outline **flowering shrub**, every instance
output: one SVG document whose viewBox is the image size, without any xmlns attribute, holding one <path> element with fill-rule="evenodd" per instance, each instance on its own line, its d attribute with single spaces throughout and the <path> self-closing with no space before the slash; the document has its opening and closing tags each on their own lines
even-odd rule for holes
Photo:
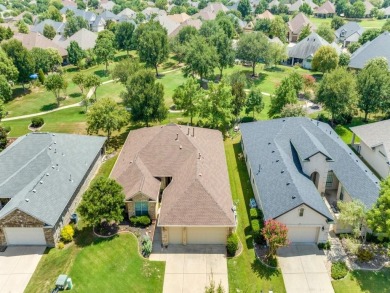
<svg viewBox="0 0 390 293">
<path fill-rule="evenodd" d="M 269 257 L 271 257 L 275 256 L 277 249 L 284 246 L 287 246 L 289 243 L 287 234 L 288 232 L 287 226 L 275 220 L 267 220 L 264 225 L 264 227 L 262 230 L 263 235 L 265 239 L 266 239 L 269 246 Z"/>
</svg>

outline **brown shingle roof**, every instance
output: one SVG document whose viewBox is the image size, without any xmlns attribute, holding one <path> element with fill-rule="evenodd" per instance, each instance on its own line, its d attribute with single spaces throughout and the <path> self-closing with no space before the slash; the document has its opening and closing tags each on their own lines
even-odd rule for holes
<svg viewBox="0 0 390 293">
<path fill-rule="evenodd" d="M 14 38 L 22 42 L 23 46 L 29 50 L 34 49 L 32 48 L 36 47 L 44 49 L 52 48 L 58 50 L 59 53 L 62 57 L 67 56 L 67 51 L 51 40 L 47 38 L 39 33 L 35 32 L 29 32 L 28 34 L 24 34 L 20 33 L 14 35 Z"/>
<path fill-rule="evenodd" d="M 140 192 L 156 201 L 159 190 L 161 177 L 171 177 L 172 181 L 163 192 L 159 221 L 160 226 L 180 225 L 187 226 L 207 226 L 211 225 L 224 226 L 234 226 L 235 222 L 232 210 L 232 202 L 222 136 L 219 131 L 200 128 L 191 128 L 172 124 L 164 126 L 159 126 L 131 131 L 111 175 L 115 179 L 123 186 L 127 199 L 131 198 L 136 194 Z M 192 135 L 194 130 L 195 136 Z"/>
<path fill-rule="evenodd" d="M 291 20 L 288 23 L 289 30 L 295 34 L 299 34 L 303 28 L 305 26 L 309 24 L 312 30 L 316 30 L 316 26 L 312 23 L 310 21 L 304 14 L 305 13 L 300 12 Z"/>
<path fill-rule="evenodd" d="M 316 9 L 315 13 L 320 14 L 332 14 L 336 13 L 335 7 L 334 4 L 329 1 L 324 2 L 321 6 Z"/>
<path fill-rule="evenodd" d="M 274 19 L 274 15 L 268 10 L 265 11 L 261 14 L 256 15 L 256 19 L 267 19 L 272 20 Z"/>
</svg>

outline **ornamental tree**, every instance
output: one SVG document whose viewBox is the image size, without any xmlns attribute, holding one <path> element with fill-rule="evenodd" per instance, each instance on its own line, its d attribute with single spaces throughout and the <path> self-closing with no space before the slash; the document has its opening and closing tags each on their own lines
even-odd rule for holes
<svg viewBox="0 0 390 293">
<path fill-rule="evenodd" d="M 323 72 L 328 72 L 336 68 L 338 64 L 339 59 L 338 55 L 336 51 L 332 46 L 328 45 L 329 46 L 323 46 L 318 49 L 314 55 L 312 62 L 312 66 L 313 70 Z"/>
<path fill-rule="evenodd" d="M 99 226 L 103 221 L 112 222 L 119 222 L 123 220 L 123 208 L 125 197 L 122 186 L 118 184 L 115 180 L 108 178 L 101 177 L 94 181 L 90 188 L 84 193 L 82 201 L 78 209 L 79 212 L 84 221 L 90 226 Z"/>
<path fill-rule="evenodd" d="M 279 222 L 275 220 L 271 219 L 264 222 L 264 228 L 262 229 L 262 233 L 268 244 L 269 248 L 269 257 L 272 258 L 276 255 L 277 249 L 285 246 L 289 245 L 288 234 L 288 230 L 285 224 Z"/>
<path fill-rule="evenodd" d="M 115 41 L 117 48 L 121 50 L 125 50 L 127 53 L 127 55 L 129 55 L 129 51 L 131 48 L 133 44 L 133 33 L 135 28 L 133 24 L 129 22 L 122 22 L 117 25 L 115 33 Z"/>
<path fill-rule="evenodd" d="M 68 47 L 67 48 L 69 62 L 74 65 L 77 66 L 82 59 L 86 56 L 85 52 L 79 45 L 76 41 L 71 41 Z"/>
<path fill-rule="evenodd" d="M 245 90 L 246 84 L 247 83 L 245 74 L 241 72 L 235 72 L 230 76 L 230 80 L 231 92 L 233 97 L 232 104 L 233 110 L 233 114 L 237 117 L 239 116 L 245 104 L 246 96 Z"/>
<path fill-rule="evenodd" d="M 62 75 L 58 74 L 51 74 L 46 78 L 45 85 L 46 89 L 54 93 L 57 103 L 58 108 L 60 105 L 61 97 L 60 95 L 61 91 L 66 89 L 67 87 L 67 82 Z"/>
<path fill-rule="evenodd" d="M 385 237 L 390 237 L 390 177 L 386 177 L 388 178 L 381 182 L 381 186 L 379 198 L 378 198 L 376 203 L 372 209 L 368 212 L 367 217 L 367 221 L 368 225 L 372 230 L 373 232 L 378 234 L 379 238 L 382 239 Z"/>
<path fill-rule="evenodd" d="M 366 207 L 361 201 L 357 200 L 352 201 L 348 202 L 338 201 L 337 205 L 340 210 L 340 214 L 338 220 L 342 225 L 351 226 L 353 234 L 357 239 L 361 234 L 361 227 L 365 224 L 366 220 Z"/>
<path fill-rule="evenodd" d="M 50 24 L 45 24 L 44 27 L 43 31 L 43 35 L 47 38 L 51 39 L 51 40 L 56 36 L 56 32 L 53 26 L 49 25 Z"/>
<path fill-rule="evenodd" d="M 96 55 L 99 63 L 104 63 L 105 65 L 105 69 L 106 75 L 108 72 L 108 67 L 110 60 L 114 60 L 115 54 L 114 40 L 115 38 L 114 34 L 110 31 L 106 30 L 99 32 L 94 49 L 94 52 Z"/>
<path fill-rule="evenodd" d="M 264 106 L 263 97 L 261 91 L 253 88 L 250 92 L 246 100 L 245 107 L 245 113 L 248 114 L 252 111 L 252 116 L 254 120 L 255 117 L 255 113 L 259 113 L 263 110 L 265 105 Z"/>
</svg>

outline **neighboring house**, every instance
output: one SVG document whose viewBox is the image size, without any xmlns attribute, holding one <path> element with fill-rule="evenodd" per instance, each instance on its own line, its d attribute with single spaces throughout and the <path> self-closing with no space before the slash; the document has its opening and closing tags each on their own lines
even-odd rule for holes
<svg viewBox="0 0 390 293">
<path fill-rule="evenodd" d="M 100 6 L 103 10 L 112 11 L 115 5 L 115 2 L 111 1 L 101 1 L 100 4 Z"/>
<path fill-rule="evenodd" d="M 332 17 L 336 14 L 336 10 L 334 4 L 328 0 L 319 7 L 314 10 L 314 14 L 318 17 L 325 18 Z"/>
<path fill-rule="evenodd" d="M 106 25 L 106 21 L 103 17 L 102 15 L 98 15 L 95 20 L 91 25 L 91 30 L 94 32 L 100 32 L 104 30 Z"/>
<path fill-rule="evenodd" d="M 383 178 L 387 178 L 390 174 L 390 120 L 386 120 L 378 122 L 349 128 L 354 133 L 351 144 L 355 147 L 358 152 L 371 167 Z M 355 136 L 358 136 L 360 139 L 360 143 L 355 143 Z"/>
<path fill-rule="evenodd" d="M 274 38 L 269 38 L 269 42 L 274 43 L 281 45 L 285 45 L 284 44 L 278 37 L 272 37 Z"/>
<path fill-rule="evenodd" d="M 69 10 L 73 11 L 73 12 L 75 16 L 79 16 L 81 17 L 88 22 L 90 28 L 91 28 L 96 19 L 96 14 L 90 11 L 81 10 L 74 7 L 63 7 L 60 11 L 60 12 L 62 15 L 66 15 L 66 12 Z"/>
<path fill-rule="evenodd" d="M 171 35 L 180 25 L 180 23 L 175 21 L 170 17 L 166 15 L 167 16 L 159 16 L 154 19 L 156 21 L 160 23 L 162 27 L 164 27 L 167 31 L 168 37 L 171 37 Z"/>
<path fill-rule="evenodd" d="M 145 17 L 147 21 L 151 20 L 154 17 L 162 16 L 166 16 L 167 14 L 165 10 L 160 10 L 159 8 L 153 7 L 146 7 L 142 12 L 142 13 Z"/>
<path fill-rule="evenodd" d="M 180 24 L 192 18 L 189 15 L 185 13 L 179 13 L 181 14 L 176 14 L 168 15 L 168 17 L 172 20 L 177 23 L 181 23 Z"/>
<path fill-rule="evenodd" d="M 369 208 L 375 203 L 379 195 L 379 180 L 342 140 L 328 124 L 307 118 L 285 118 L 241 124 L 243 158 L 246 163 L 250 179 L 257 203 L 264 213 L 264 220 L 275 219 L 287 225 L 289 240 L 294 243 L 304 242 L 311 243 L 327 242 L 331 222 L 336 233 L 347 232 L 336 222 L 339 214 L 336 202 L 343 201 L 360 200 Z"/>
<path fill-rule="evenodd" d="M 101 137 L 66 134 L 38 133 L 31 133 L 19 138 L 0 154 L 0 205 L 0 245 L 45 245 L 53 248 L 60 237 L 61 228 L 68 223 L 90 181 L 99 167 L 104 151 L 105 138 Z"/>
<path fill-rule="evenodd" d="M 137 13 L 129 8 L 125 8 L 125 9 L 121 11 L 121 12 L 117 14 L 117 19 L 118 21 L 123 20 L 121 21 L 130 20 L 134 20 L 136 19 L 136 15 Z"/>
<path fill-rule="evenodd" d="M 22 43 L 24 47 L 30 50 L 36 47 L 44 49 L 52 48 L 58 50 L 59 54 L 64 58 L 68 55 L 66 50 L 53 41 L 47 38 L 41 34 L 37 32 L 30 32 L 27 34 L 17 33 L 12 37 L 18 40 Z"/>
<path fill-rule="evenodd" d="M 294 46 L 288 48 L 288 55 L 289 59 L 288 63 L 292 65 L 292 66 L 296 63 L 301 63 L 302 67 L 307 69 L 311 69 L 311 63 L 314 55 L 320 47 L 328 45 L 332 46 L 340 56 L 342 50 L 334 43 L 330 44 L 316 33 L 311 33 L 310 35 L 302 40 Z"/>
<path fill-rule="evenodd" d="M 75 1 L 67 0 L 61 0 L 63 7 L 70 7 L 77 8 L 77 3 Z"/>
<path fill-rule="evenodd" d="M 274 15 L 268 10 L 265 11 L 261 14 L 257 14 L 256 17 L 256 19 L 265 19 L 272 20 L 274 19 Z"/>
<path fill-rule="evenodd" d="M 50 19 L 47 19 L 37 24 L 31 28 L 31 31 L 41 33 L 39 34 L 43 34 L 44 29 L 45 25 L 49 25 L 53 27 L 57 34 L 58 35 L 62 35 L 64 31 L 65 23 L 61 22 L 57 22 Z"/>
<path fill-rule="evenodd" d="M 352 54 L 349 65 L 350 68 L 362 69 L 365 65 L 370 59 L 375 58 L 382 57 L 386 59 L 388 63 L 390 69 L 390 32 L 384 32 L 372 41 L 368 41 Z"/>
<path fill-rule="evenodd" d="M 289 10 L 290 13 L 297 12 L 298 12 L 300 7 L 305 3 L 309 5 L 313 11 L 318 8 L 318 5 L 317 5 L 313 2 L 310 0 L 297 0 L 296 2 L 290 5 Z"/>
<path fill-rule="evenodd" d="M 386 19 L 390 17 L 390 6 L 388 7 L 384 9 L 383 8 L 384 16 Z"/>
<path fill-rule="evenodd" d="M 97 37 L 97 33 L 92 32 L 84 28 L 83 28 L 77 32 L 67 39 L 61 38 L 55 41 L 58 45 L 65 49 L 69 46 L 71 41 L 74 41 L 78 43 L 80 47 L 84 50 L 93 49 L 96 43 Z"/>
<path fill-rule="evenodd" d="M 269 10 L 273 8 L 274 7 L 278 7 L 280 3 L 278 0 L 271 0 L 273 1 L 269 2 L 268 7 Z"/>
<path fill-rule="evenodd" d="M 302 30 L 305 26 L 309 25 L 311 29 L 311 31 L 315 31 L 316 30 L 316 26 L 312 23 L 310 21 L 306 16 L 304 13 L 300 12 L 291 20 L 287 23 L 288 27 L 288 38 L 289 42 L 297 42 L 299 38 L 299 36 Z"/>
<path fill-rule="evenodd" d="M 233 231 L 236 225 L 222 136 L 220 131 L 208 129 L 170 124 L 163 126 L 158 126 L 133 130 L 129 134 L 110 176 L 124 187 L 126 207 L 129 217 L 134 216 L 149 215 L 153 220 L 157 220 L 157 226 L 162 228 L 162 245 L 175 244 L 225 244 L 227 236 Z"/>
<path fill-rule="evenodd" d="M 363 34 L 364 30 L 357 22 L 348 22 L 336 30 L 334 34 L 335 34 L 337 42 L 342 43 L 344 48 L 346 47 L 350 44 L 358 41 L 361 35 Z"/>
<path fill-rule="evenodd" d="M 366 0 L 366 1 L 363 2 L 365 7 L 365 16 L 363 17 L 369 18 L 371 17 L 371 13 L 373 9 L 375 6 L 370 2 Z"/>
<path fill-rule="evenodd" d="M 204 21 L 210 20 L 214 20 L 216 17 L 219 11 L 225 12 L 225 13 L 229 11 L 229 10 L 226 6 L 221 3 L 211 3 L 209 2 L 207 6 L 199 11 L 199 12 L 193 15 L 193 18 L 199 18 Z"/>
<path fill-rule="evenodd" d="M 191 26 L 197 28 L 195 29 L 199 30 L 202 24 L 201 20 L 197 19 L 188 19 L 180 24 L 172 33 L 171 31 L 170 37 L 175 37 L 180 31 L 182 29 L 187 26 Z"/>
</svg>

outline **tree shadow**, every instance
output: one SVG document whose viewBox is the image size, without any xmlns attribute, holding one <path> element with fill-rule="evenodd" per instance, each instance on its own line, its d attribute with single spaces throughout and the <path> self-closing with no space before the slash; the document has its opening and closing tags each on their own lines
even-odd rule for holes
<svg viewBox="0 0 390 293">
<path fill-rule="evenodd" d="M 171 68 L 175 66 L 176 62 L 170 61 L 169 62 L 163 63 L 161 68 L 164 69 L 166 69 Z"/>
<path fill-rule="evenodd" d="M 258 75 L 254 77 L 252 76 L 252 72 L 246 74 L 248 82 L 248 86 L 251 87 L 255 86 L 256 87 L 262 84 L 265 80 L 268 75 L 268 74 L 263 72 L 259 73 L 258 74 Z"/>
<path fill-rule="evenodd" d="M 102 242 L 106 242 L 111 241 L 120 235 L 116 235 L 109 238 L 101 238 L 94 235 L 92 227 L 84 227 L 80 229 L 75 229 L 75 234 L 74 241 L 76 245 L 80 247 L 84 247 L 97 244 Z"/>
<path fill-rule="evenodd" d="M 79 92 L 75 92 L 77 93 L 73 93 L 69 94 L 69 97 L 72 98 L 77 98 L 81 96 L 82 94 Z"/>
<path fill-rule="evenodd" d="M 17 87 L 12 90 L 12 96 L 10 101 L 7 102 L 9 102 L 17 98 L 27 95 L 31 93 L 31 90 L 29 88 L 25 88 L 25 90 L 24 91 L 22 87 Z"/>
<path fill-rule="evenodd" d="M 142 127 L 141 125 L 137 124 L 133 125 L 129 125 L 126 130 L 118 135 L 111 137 L 110 140 L 107 145 L 108 148 L 111 148 L 115 150 L 119 149 L 125 142 L 128 135 L 130 131 Z"/>
<path fill-rule="evenodd" d="M 285 69 L 283 68 L 277 67 L 279 66 L 273 66 L 275 67 L 265 68 L 264 71 L 271 72 L 285 72 Z"/>
<path fill-rule="evenodd" d="M 57 108 L 58 107 L 57 103 L 50 103 L 52 104 L 47 104 L 42 106 L 42 107 L 39 109 L 43 112 L 52 110 Z"/>
<path fill-rule="evenodd" d="M 270 281 L 271 277 L 280 275 L 280 271 L 277 269 L 273 269 L 264 265 L 256 258 L 251 264 L 251 268 L 254 273 L 259 277 Z"/>
<path fill-rule="evenodd" d="M 81 70 L 77 67 L 70 67 L 72 68 L 68 68 L 67 67 L 66 72 L 69 73 L 79 72 Z"/>
<path fill-rule="evenodd" d="M 93 73 L 101 78 L 107 77 L 108 76 L 106 70 L 104 69 L 102 69 L 100 70 L 93 71 L 95 72 Z"/>
<path fill-rule="evenodd" d="M 351 273 L 354 278 L 359 285 L 362 291 L 367 292 L 377 292 L 390 293 L 390 284 L 389 280 L 390 276 L 390 269 L 388 268 L 376 272 L 374 271 L 371 272 L 367 271 L 362 271 L 356 270 Z"/>
<path fill-rule="evenodd" d="M 322 80 L 323 76 L 323 74 L 315 73 L 317 74 L 313 74 L 311 75 L 315 78 L 316 82 L 320 82 Z"/>
<path fill-rule="evenodd" d="M 129 58 L 133 58 L 133 56 L 131 54 L 130 52 L 128 57 L 127 54 L 123 55 L 115 56 L 114 59 L 115 62 L 118 62 L 125 59 Z"/>
</svg>

